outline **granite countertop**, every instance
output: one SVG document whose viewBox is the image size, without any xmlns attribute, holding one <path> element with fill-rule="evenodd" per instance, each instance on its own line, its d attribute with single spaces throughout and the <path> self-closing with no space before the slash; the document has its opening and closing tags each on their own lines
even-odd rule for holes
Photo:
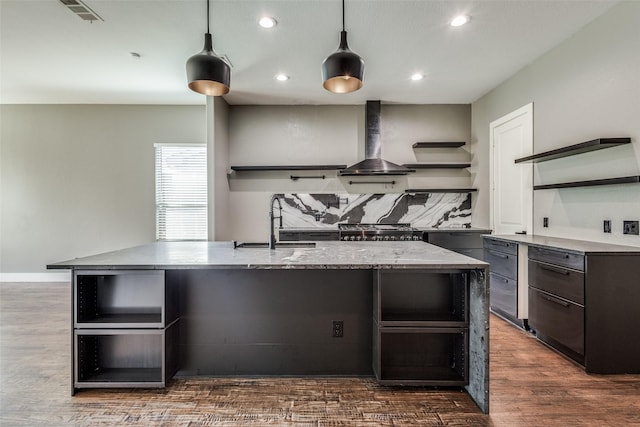
<svg viewBox="0 0 640 427">
<path fill-rule="evenodd" d="M 440 228 L 428 227 L 413 227 L 417 230 L 427 232 L 477 232 L 489 234 L 491 233 L 491 229 L 472 227 L 444 227 Z M 339 231 L 338 226 L 333 226 L 329 227 L 284 227 L 279 230 L 285 231 L 308 232 L 334 232 Z"/>
<path fill-rule="evenodd" d="M 533 246 L 551 247 L 574 252 L 581 254 L 609 254 L 613 253 L 634 254 L 640 254 L 640 247 L 619 245 L 606 243 L 587 241 L 568 239 L 555 237 L 535 235 L 521 235 L 491 235 L 482 237 L 512 242 L 521 243 Z"/>
<path fill-rule="evenodd" d="M 50 269 L 86 268 L 91 269 L 188 269 L 211 268 L 258 269 L 367 269 L 376 268 L 399 269 L 410 269 L 487 268 L 487 263 L 423 242 L 339 242 L 316 242 L 316 247 L 294 248 L 279 248 L 272 250 L 265 248 L 242 248 L 234 249 L 232 242 L 158 242 L 52 264 L 46 267 Z"/>
</svg>

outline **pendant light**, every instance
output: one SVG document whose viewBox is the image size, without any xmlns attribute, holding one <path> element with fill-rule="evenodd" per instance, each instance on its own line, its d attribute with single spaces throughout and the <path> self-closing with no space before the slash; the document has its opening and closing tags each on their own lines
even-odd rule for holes
<svg viewBox="0 0 640 427">
<path fill-rule="evenodd" d="M 364 68 L 364 62 L 362 58 L 349 49 L 347 42 L 347 33 L 345 30 L 345 15 L 344 0 L 342 0 L 342 30 L 340 36 L 340 44 L 338 50 L 330 55 L 323 61 L 322 68 L 323 87 L 329 91 L 335 93 L 349 93 L 357 90 L 361 88 L 363 84 Z"/>
<path fill-rule="evenodd" d="M 196 92 L 206 95 L 213 96 L 220 96 L 229 92 L 230 82 L 230 68 L 229 64 L 215 53 L 212 46 L 212 37 L 209 30 L 209 0 L 207 0 L 207 33 L 205 34 L 204 49 L 187 60 L 186 67 L 189 88 Z"/>
</svg>

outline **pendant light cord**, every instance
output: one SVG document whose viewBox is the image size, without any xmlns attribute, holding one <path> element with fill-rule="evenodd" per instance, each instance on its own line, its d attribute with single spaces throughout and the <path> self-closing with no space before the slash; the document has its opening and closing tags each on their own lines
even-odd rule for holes
<svg viewBox="0 0 640 427">
<path fill-rule="evenodd" d="M 345 31 L 345 2 L 346 1 L 342 0 L 342 30 Z"/>
<path fill-rule="evenodd" d="M 207 33 L 210 33 L 209 23 L 210 19 L 210 10 L 209 12 L 210 6 L 210 0 L 207 0 Z"/>
</svg>

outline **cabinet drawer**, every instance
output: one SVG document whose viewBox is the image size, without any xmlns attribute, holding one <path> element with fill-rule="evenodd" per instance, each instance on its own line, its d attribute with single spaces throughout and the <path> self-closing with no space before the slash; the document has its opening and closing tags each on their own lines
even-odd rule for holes
<svg viewBox="0 0 640 427">
<path fill-rule="evenodd" d="M 490 249 L 485 248 L 484 253 L 484 260 L 490 264 L 490 270 L 502 276 L 513 279 L 517 279 L 517 255 L 500 252 Z"/>
<path fill-rule="evenodd" d="M 427 241 L 432 244 L 449 249 L 465 249 L 482 248 L 483 246 L 481 237 L 482 233 L 478 232 L 461 232 L 436 232 L 428 233 Z"/>
<path fill-rule="evenodd" d="M 530 245 L 528 254 L 530 259 L 558 265 L 577 270 L 584 271 L 584 255 L 572 253 L 558 249 L 543 248 Z"/>
<path fill-rule="evenodd" d="M 502 240 L 498 240 L 490 238 L 484 238 L 483 248 L 494 251 L 502 252 L 514 255 L 517 255 L 517 243 L 504 241 Z"/>
<path fill-rule="evenodd" d="M 530 287 L 528 292 L 529 294 L 529 311 L 528 316 L 531 327 L 537 331 L 541 339 L 550 338 L 556 342 L 551 344 L 558 343 L 570 350 L 580 355 L 584 355 L 584 307 L 570 302 L 547 293 Z"/>
<path fill-rule="evenodd" d="M 529 285 L 542 290 L 569 300 L 579 304 L 584 304 L 584 273 L 558 266 L 536 261 L 529 260 L 528 265 Z"/>
<path fill-rule="evenodd" d="M 492 309 L 496 309 L 516 318 L 517 316 L 517 281 L 492 273 L 490 275 L 490 304 Z"/>
</svg>

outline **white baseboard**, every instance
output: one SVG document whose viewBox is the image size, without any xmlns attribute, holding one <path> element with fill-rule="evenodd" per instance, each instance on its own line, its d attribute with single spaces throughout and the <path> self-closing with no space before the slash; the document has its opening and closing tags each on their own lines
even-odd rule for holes
<svg viewBox="0 0 640 427">
<path fill-rule="evenodd" d="M 70 271 L 61 271 L 59 272 L 33 273 L 0 273 L 0 282 L 71 282 L 71 275 Z"/>
</svg>

